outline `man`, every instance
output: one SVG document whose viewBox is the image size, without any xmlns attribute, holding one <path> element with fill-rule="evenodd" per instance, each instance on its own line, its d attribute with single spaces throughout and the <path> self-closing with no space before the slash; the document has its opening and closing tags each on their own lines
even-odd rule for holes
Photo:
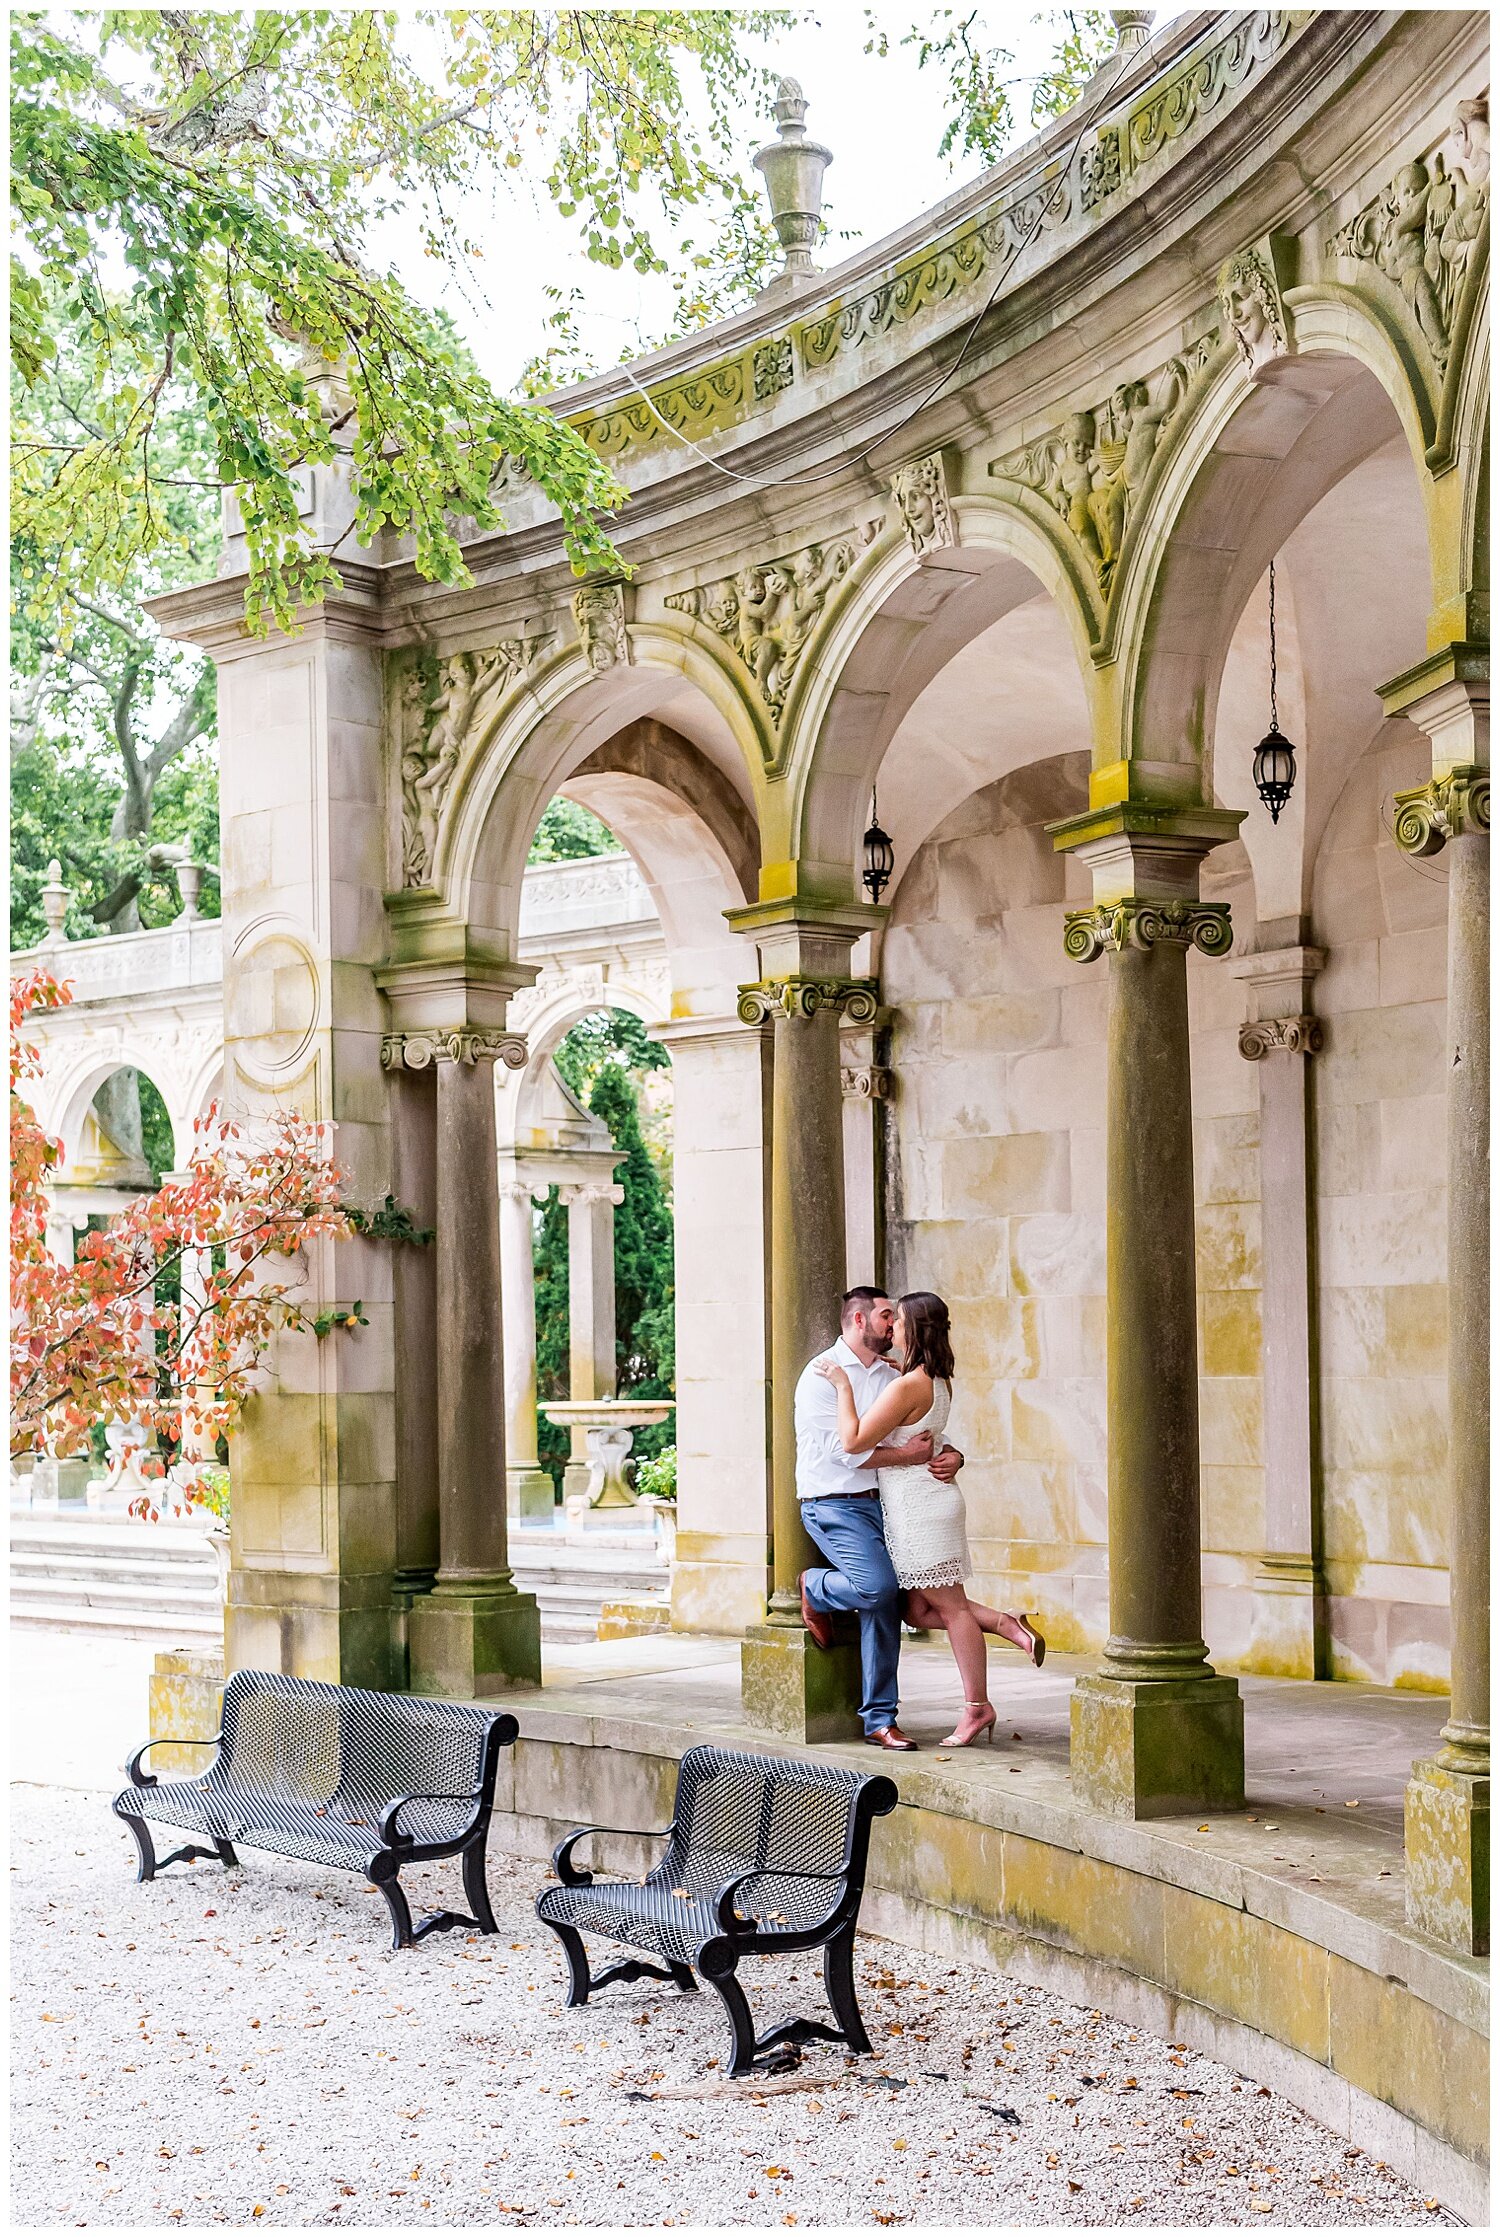
<svg viewBox="0 0 1500 2237">
<path fill-rule="evenodd" d="M 897 1726 L 897 1676 L 903 1596 L 885 1545 L 876 1471 L 880 1468 L 925 1464 L 940 1480 L 951 1481 L 963 1464 L 963 1455 L 947 1443 L 935 1457 L 928 1433 L 854 1457 L 842 1450 L 835 1388 L 815 1372 L 815 1360 L 804 1369 L 795 1391 L 796 1478 L 803 1523 L 832 1566 L 806 1570 L 799 1581 L 804 1622 L 817 1647 L 832 1644 L 832 1614 L 853 1611 L 859 1615 L 862 1667 L 861 1717 L 866 1743 L 905 1753 L 916 1746 Z M 894 1306 L 885 1291 L 861 1284 L 841 1298 L 841 1336 L 823 1357 L 835 1360 L 848 1371 L 861 1418 L 897 1371 L 887 1357 L 893 1342 Z"/>
</svg>

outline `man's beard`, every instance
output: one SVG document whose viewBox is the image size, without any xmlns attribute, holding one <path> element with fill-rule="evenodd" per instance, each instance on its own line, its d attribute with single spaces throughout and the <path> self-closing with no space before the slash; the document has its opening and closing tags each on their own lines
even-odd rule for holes
<svg viewBox="0 0 1500 2237">
<path fill-rule="evenodd" d="M 893 1331 L 889 1331 L 882 1335 L 878 1335 L 872 1330 L 867 1335 L 866 1341 L 870 1349 L 878 1355 L 883 1356 L 891 1351 L 894 1341 Z"/>
</svg>

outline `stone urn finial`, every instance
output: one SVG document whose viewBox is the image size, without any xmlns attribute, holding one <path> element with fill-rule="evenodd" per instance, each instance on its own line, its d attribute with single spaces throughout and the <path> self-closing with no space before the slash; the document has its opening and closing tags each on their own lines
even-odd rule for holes
<svg viewBox="0 0 1500 2237">
<path fill-rule="evenodd" d="M 752 160 L 765 179 L 773 222 L 785 255 L 781 272 L 765 294 L 794 286 L 817 270 L 811 255 L 820 233 L 823 175 L 833 158 L 830 150 L 806 137 L 804 121 L 808 105 L 799 81 L 785 76 L 778 83 L 774 108 L 779 138 L 759 151 Z"/>
<path fill-rule="evenodd" d="M 44 945 L 60 944 L 66 939 L 65 922 L 72 891 L 61 882 L 61 862 L 54 857 L 47 865 L 47 882 L 41 887 L 39 896 L 47 927 Z"/>
<path fill-rule="evenodd" d="M 1116 52 L 1131 51 L 1144 45 L 1149 39 L 1155 11 L 1147 9 L 1119 9 L 1109 11 L 1117 36 Z"/>
</svg>

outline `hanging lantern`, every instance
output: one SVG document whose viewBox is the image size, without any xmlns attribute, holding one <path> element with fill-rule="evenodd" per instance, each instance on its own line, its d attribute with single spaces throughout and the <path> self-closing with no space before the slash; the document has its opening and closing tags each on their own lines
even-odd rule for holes
<svg viewBox="0 0 1500 2237">
<path fill-rule="evenodd" d="M 895 859 L 893 842 L 879 824 L 876 798 L 872 791 L 871 822 L 864 836 L 863 847 L 864 870 L 863 881 L 872 903 L 878 904 L 893 872 Z"/>
<path fill-rule="evenodd" d="M 1277 703 L 1277 664 L 1275 608 L 1275 568 L 1272 560 L 1269 572 L 1270 674 L 1270 726 L 1255 750 L 1253 760 L 1253 776 L 1257 791 L 1270 812 L 1273 826 L 1290 799 L 1296 777 L 1295 749 L 1279 726 Z"/>
</svg>

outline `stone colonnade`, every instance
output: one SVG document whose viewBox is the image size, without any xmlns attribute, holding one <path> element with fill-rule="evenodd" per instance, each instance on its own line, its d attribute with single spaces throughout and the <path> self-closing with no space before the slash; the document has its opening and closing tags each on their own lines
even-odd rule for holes
<svg viewBox="0 0 1500 2237">
<path fill-rule="evenodd" d="M 494 1137 L 474 1085 L 528 973 L 514 962 L 528 836 L 552 791 L 604 808 L 643 865 L 672 953 L 671 1038 L 682 1112 L 726 1114 L 715 1153 L 678 1178 L 680 1433 L 685 1465 L 705 1462 L 680 1539 L 674 1616 L 745 1627 L 745 1703 L 767 1731 L 815 1740 L 849 1731 L 851 1658 L 810 1654 L 795 1578 L 808 1556 L 796 1500 L 791 1390 L 877 1236 L 850 1232 L 848 1186 L 874 1172 L 882 988 L 854 959 L 884 914 L 855 905 L 876 787 L 902 873 L 979 792 L 1068 756 L 1089 761 L 1087 811 L 1052 826 L 1076 902 L 1054 935 L 1107 995 L 1099 1155 L 1029 1101 L 996 1048 L 1056 888 L 1016 931 L 954 847 L 929 919 L 976 930 L 985 948 L 955 999 L 969 1036 L 948 1081 L 953 1129 L 932 1160 L 947 1243 L 1001 1168 L 1026 1162 L 1032 1200 L 1004 1211 L 1010 1307 L 1028 1274 L 1012 1226 L 1058 1214 L 1107 1230 L 1104 1436 L 1091 1409 L 1100 1323 L 1081 1311 L 1034 1316 L 1041 1346 L 1086 1359 L 1065 1490 L 996 1520 L 1012 1576 L 1069 1500 L 1092 1561 L 1105 1534 L 1092 1503 L 1107 1458 L 1109 1632 L 1102 1668 L 1077 1689 L 1072 1761 L 1080 1795 L 1121 1817 L 1233 1803 L 1243 1791 L 1242 1708 L 1204 1643 L 1189 987 L 1231 945 L 1223 904 L 1199 875 L 1215 847 L 1255 893 L 1242 926 L 1248 1013 L 1235 1060 L 1281 1195 L 1265 1228 L 1262 1376 L 1235 1457 L 1263 1666 L 1315 1675 L 1323 1664 L 1312 1117 L 1318 1114 L 1315 934 L 1336 950 L 1336 912 L 1318 912 L 1318 836 L 1376 744 L 1378 676 L 1430 650 L 1382 695 L 1432 740 L 1432 781 L 1398 805 L 1404 845 L 1443 852 L 1449 885 L 1447 1082 L 1454 1709 L 1439 1754 L 1413 1774 L 1412 1915 L 1468 1948 L 1481 1937 L 1486 1851 L 1484 729 L 1487 186 L 1485 26 L 1459 11 L 1224 11 L 1124 46 L 1095 109 L 1052 126 L 945 206 L 931 231 L 859 251 L 836 275 L 806 274 L 731 325 L 558 403 L 635 493 L 614 522 L 627 568 L 580 583 L 535 491 L 507 490 L 508 525 L 465 588 L 423 583 L 391 537 L 342 572 L 300 640 L 251 646 L 230 561 L 217 583 L 170 594 L 157 611 L 220 657 L 224 674 L 227 1060 L 235 1084 L 258 1096 L 304 1095 L 331 1120 L 365 1200 L 397 1193 L 440 1229 L 431 1273 L 384 1271 L 364 1243 L 339 1245 L 318 1269 L 320 1295 L 372 1298 L 371 1338 L 320 1358 L 291 1346 L 237 1478 L 231 1656 L 357 1678 L 390 1652 L 388 1584 L 403 1579 L 412 1681 L 468 1691 L 534 1670 L 534 1631 L 507 1589 Z M 1252 801 L 1251 744 L 1265 721 L 1260 641 L 1238 636 L 1266 568 L 1300 541 L 1283 670 L 1302 670 L 1302 780 L 1279 834 Z M 1071 1027 L 1036 1028 L 1054 1108 L 1100 1069 L 1087 991 Z M 946 1194 L 949 1147 L 966 1130 L 990 1142 L 965 1168 L 985 1185 Z M 935 350 L 951 373 L 907 418 L 890 408 Z M 337 542 L 337 475 L 317 470 L 311 531 Z M 1272 1489 L 1259 1549 L 1257 1408 L 1265 1402 Z M 1438 1531 L 1385 1565 L 1419 1568 L 1436 1583 Z M 598 1312 L 583 1314 L 578 1373 L 597 1374 Z M 758 954 L 754 972 L 730 967 L 728 923 Z M 399 1089 L 371 1051 L 401 1041 Z"/>
</svg>

